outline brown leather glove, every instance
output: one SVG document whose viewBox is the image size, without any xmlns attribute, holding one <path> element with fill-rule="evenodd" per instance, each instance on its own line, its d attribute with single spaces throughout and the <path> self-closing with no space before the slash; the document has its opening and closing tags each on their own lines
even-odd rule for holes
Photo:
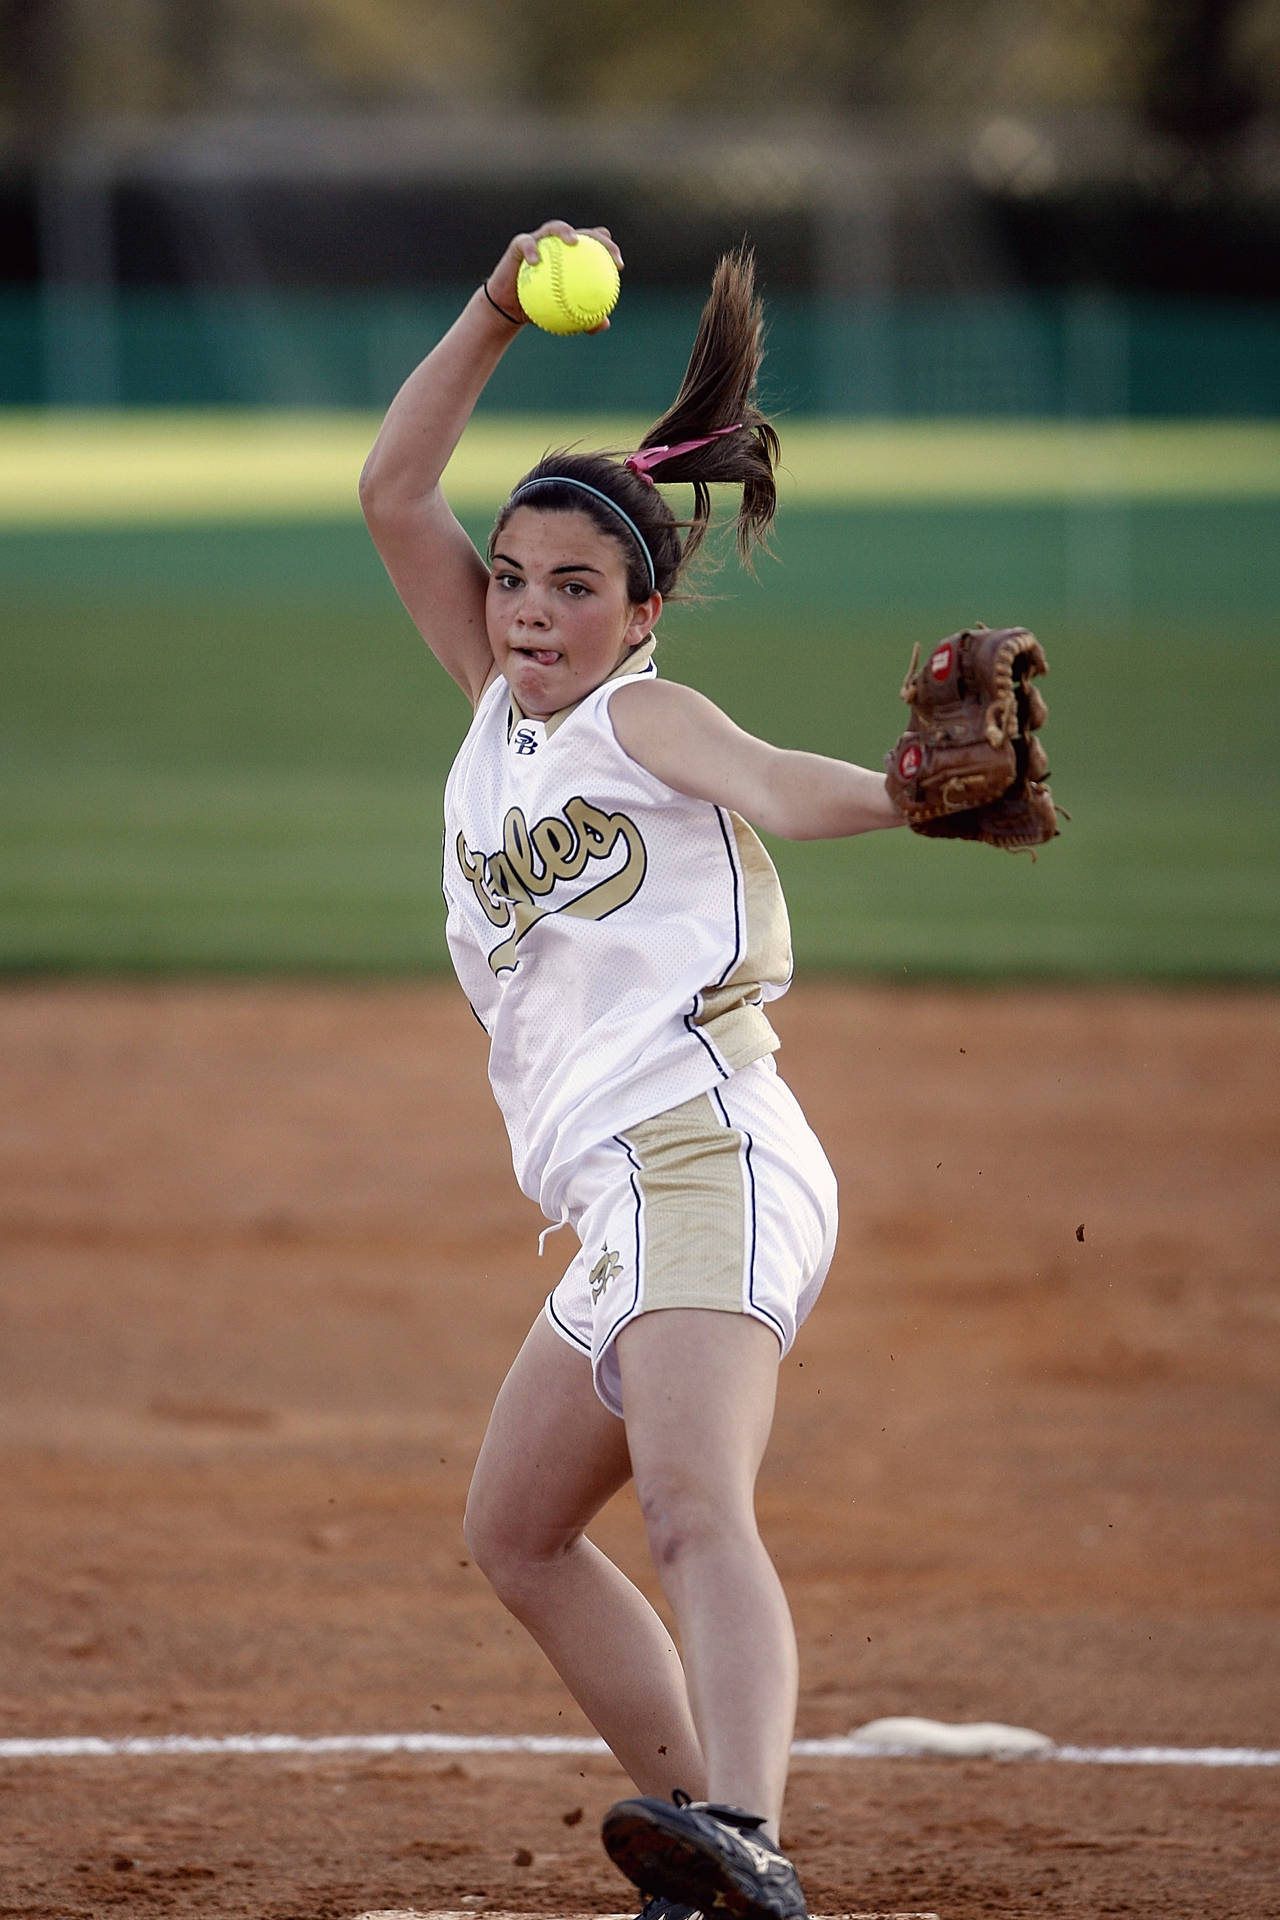
<svg viewBox="0 0 1280 1920">
<path fill-rule="evenodd" d="M 885 760 L 888 793 L 914 831 L 931 836 L 970 839 L 1012 850 L 1035 847 L 1058 835 L 1058 812 L 1044 779 L 1048 770 L 1043 746 L 1035 736 L 1047 715 L 1045 701 L 1031 681 L 1048 670 L 1043 648 L 1024 628 L 989 629 L 979 624 L 938 643 L 920 667 L 918 645 L 900 695 L 912 709 L 912 723 Z"/>
</svg>

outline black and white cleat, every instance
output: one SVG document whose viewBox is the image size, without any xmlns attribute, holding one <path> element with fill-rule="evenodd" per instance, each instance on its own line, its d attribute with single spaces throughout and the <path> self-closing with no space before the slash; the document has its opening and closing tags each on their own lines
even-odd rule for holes
<svg viewBox="0 0 1280 1920">
<path fill-rule="evenodd" d="M 763 1818 L 738 1808 L 691 1800 L 679 1793 L 670 1801 L 643 1796 L 617 1803 L 604 1818 L 602 1837 L 607 1852 L 621 1871 L 651 1899 L 656 1895 L 709 1916 L 726 1913 L 734 1920 L 808 1920 L 806 1902 L 792 1863 L 771 1841 L 758 1833 Z"/>
</svg>

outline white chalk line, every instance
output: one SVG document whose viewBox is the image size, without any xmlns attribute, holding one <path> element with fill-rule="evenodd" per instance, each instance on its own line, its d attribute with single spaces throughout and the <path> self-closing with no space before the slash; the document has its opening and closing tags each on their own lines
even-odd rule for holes
<svg viewBox="0 0 1280 1920">
<path fill-rule="evenodd" d="M 43 1738 L 0 1737 L 0 1760 L 131 1758 L 173 1758 L 193 1756 L 310 1756 L 395 1753 L 447 1755 L 521 1754 L 543 1756 L 605 1755 L 605 1743 L 594 1737 L 401 1733 L 395 1734 L 306 1736 L 282 1734 L 128 1736 L 124 1737 L 66 1736 Z M 1056 1745 L 1014 1758 L 1075 1764 L 1217 1767 L 1280 1767 L 1280 1750 L 1233 1747 L 1098 1746 Z M 793 1757 L 833 1759 L 935 1758 L 917 1748 L 864 1741 L 848 1737 L 794 1740 Z"/>
</svg>

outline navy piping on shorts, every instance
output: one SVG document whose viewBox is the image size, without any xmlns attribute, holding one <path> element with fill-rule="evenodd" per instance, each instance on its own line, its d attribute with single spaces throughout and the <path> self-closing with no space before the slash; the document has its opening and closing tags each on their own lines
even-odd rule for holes
<svg viewBox="0 0 1280 1920">
<path fill-rule="evenodd" d="M 730 1117 L 719 1089 L 711 1088 L 708 1094 L 727 1131 L 739 1133 L 742 1141 L 742 1156 L 746 1171 L 749 1206 L 749 1244 L 747 1256 L 747 1300 L 754 1314 L 773 1328 L 783 1346 L 787 1343 L 786 1329 L 776 1315 L 756 1298 L 756 1258 L 758 1242 L 757 1192 L 753 1160 L 753 1142 L 749 1129 L 735 1125 Z M 634 1239 L 633 1272 L 635 1277 L 629 1298 L 600 1342 L 600 1351 L 604 1350 L 635 1307 L 638 1298 L 641 1257 L 643 1198 L 638 1179 L 640 1166 L 628 1142 L 621 1136 L 614 1136 L 615 1141 L 624 1151 L 632 1169 L 630 1183 L 634 1198 Z"/>
<path fill-rule="evenodd" d="M 592 1350 L 590 1341 L 583 1340 L 567 1323 L 559 1313 L 555 1305 L 554 1291 L 547 1296 L 546 1310 L 557 1330 L 573 1345 L 590 1357 Z"/>
<path fill-rule="evenodd" d="M 748 1128 L 735 1126 L 729 1116 L 719 1089 L 712 1088 L 709 1096 L 718 1109 L 727 1129 L 740 1133 L 743 1143 L 743 1155 L 748 1181 L 750 1228 L 750 1244 L 747 1263 L 748 1299 L 756 1315 L 774 1328 L 782 1345 L 786 1346 L 786 1330 L 775 1314 L 756 1300 L 755 1291 L 758 1232 L 756 1184 L 752 1156 L 753 1142 Z"/>
<path fill-rule="evenodd" d="M 603 1352 L 636 1305 L 639 1295 L 641 1264 L 641 1223 L 643 1203 L 638 1179 L 640 1164 L 627 1141 L 621 1135 L 614 1135 L 615 1143 L 622 1148 L 632 1169 L 629 1182 L 634 1196 L 634 1247 L 632 1263 L 633 1283 L 626 1303 L 600 1341 L 599 1350 Z"/>
</svg>

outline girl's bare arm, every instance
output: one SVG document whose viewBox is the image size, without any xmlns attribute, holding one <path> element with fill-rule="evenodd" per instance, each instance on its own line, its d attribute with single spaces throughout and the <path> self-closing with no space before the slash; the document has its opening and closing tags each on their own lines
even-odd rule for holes
<svg viewBox="0 0 1280 1920">
<path fill-rule="evenodd" d="M 792 840 L 842 837 L 902 824 L 902 817 L 887 795 L 884 774 L 836 758 L 774 746 L 742 730 L 701 693 L 676 683 L 660 681 L 621 686 L 610 702 L 610 714 L 618 742 L 632 758 L 677 791 L 732 809 L 764 830 Z"/>
<path fill-rule="evenodd" d="M 360 478 L 360 501 L 372 538 L 410 616 L 437 658 L 474 702 L 494 670 L 483 614 L 489 569 L 452 512 L 441 489 L 441 477 L 500 358 L 519 330 L 478 288 L 455 323 L 405 382 L 388 411 Z M 514 238 L 486 282 L 494 303 L 514 317 L 521 314 L 516 287 L 520 263 L 538 258 L 538 240 L 551 233 L 570 240 L 576 231 L 564 221 L 552 221 Z M 604 230 L 595 233 L 620 258 Z"/>
</svg>

